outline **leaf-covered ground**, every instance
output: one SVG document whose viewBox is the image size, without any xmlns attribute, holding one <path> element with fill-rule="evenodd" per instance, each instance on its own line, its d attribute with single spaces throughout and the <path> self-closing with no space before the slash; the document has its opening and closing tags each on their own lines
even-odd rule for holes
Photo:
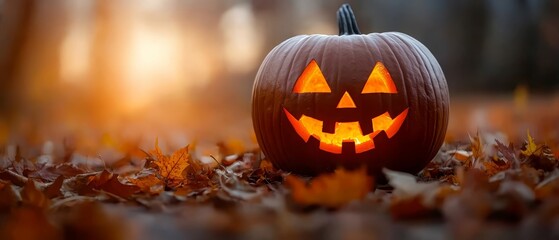
<svg viewBox="0 0 559 240">
<path fill-rule="evenodd" d="M 169 149 L 162 148 L 156 138 L 151 149 L 140 149 L 135 142 L 116 143 L 107 141 L 119 158 L 114 161 L 105 161 L 99 156 L 84 155 L 69 142 L 64 142 L 62 150 L 54 151 L 52 141 L 36 146 L 7 144 L 0 152 L 0 239 L 216 239 L 225 238 L 262 239 L 482 239 L 559 239 L 559 172 L 558 167 L 559 149 L 556 142 L 546 142 L 533 138 L 525 128 L 524 135 L 514 142 L 502 142 L 495 132 L 481 131 L 472 134 L 468 141 L 449 140 L 444 144 L 436 158 L 419 174 L 414 175 L 388 170 L 383 171 L 390 184 L 379 184 L 362 169 L 351 170 L 341 169 L 312 178 L 304 178 L 275 169 L 257 150 L 240 151 L 231 144 L 219 144 L 219 155 L 195 157 L 196 144 Z"/>
</svg>

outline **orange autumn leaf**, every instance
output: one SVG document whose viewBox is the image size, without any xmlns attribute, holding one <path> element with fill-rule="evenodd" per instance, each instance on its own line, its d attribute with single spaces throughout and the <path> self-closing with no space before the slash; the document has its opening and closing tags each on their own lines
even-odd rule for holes
<svg viewBox="0 0 559 240">
<path fill-rule="evenodd" d="M 162 152 L 158 145 L 158 140 L 156 140 L 155 145 L 155 149 L 150 152 L 157 159 L 153 162 L 157 167 L 160 175 L 167 185 L 173 187 L 178 186 L 182 182 L 186 180 L 184 172 L 189 165 L 189 160 L 190 156 L 189 151 L 189 147 L 188 145 L 174 152 L 170 157 L 162 153 Z"/>
<path fill-rule="evenodd" d="M 368 176 L 365 168 L 361 168 L 354 171 L 351 171 L 340 168 L 333 173 L 320 175 L 311 180 L 308 184 L 302 178 L 292 175 L 287 176 L 285 180 L 287 185 L 291 190 L 293 200 L 297 203 L 303 205 L 318 205 L 333 208 L 339 207 L 354 200 L 363 199 L 372 188 L 374 184 L 373 178 Z"/>
</svg>

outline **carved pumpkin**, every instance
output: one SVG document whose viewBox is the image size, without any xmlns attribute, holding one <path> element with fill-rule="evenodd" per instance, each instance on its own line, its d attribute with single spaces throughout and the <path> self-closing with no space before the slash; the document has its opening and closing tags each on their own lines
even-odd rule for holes
<svg viewBox="0 0 559 240">
<path fill-rule="evenodd" d="M 338 12 L 340 36 L 318 35 L 303 35 L 290 38 L 274 48 L 264 60 L 257 74 L 253 89 L 253 100 L 252 118 L 258 142 L 266 157 L 279 168 L 301 174 L 311 175 L 332 170 L 340 165 L 351 169 L 366 164 L 371 174 L 379 174 L 383 167 L 413 173 L 418 172 L 435 156 L 443 141 L 447 126 L 449 98 L 447 84 L 440 66 L 426 47 L 410 36 L 397 32 L 360 34 L 350 5 L 343 5 Z"/>
</svg>

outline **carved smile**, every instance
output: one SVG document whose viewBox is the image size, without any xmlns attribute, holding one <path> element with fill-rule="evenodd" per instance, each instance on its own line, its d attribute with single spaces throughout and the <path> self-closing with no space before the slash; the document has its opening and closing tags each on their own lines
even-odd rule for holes
<svg viewBox="0 0 559 240">
<path fill-rule="evenodd" d="M 302 115 L 300 119 L 296 119 L 287 109 L 283 108 L 287 117 L 297 134 L 307 143 L 311 136 L 320 141 L 319 148 L 324 151 L 337 154 L 342 153 L 342 144 L 345 142 L 353 142 L 355 145 L 355 152 L 358 153 L 366 152 L 375 148 L 374 141 L 374 137 L 378 135 L 381 131 L 385 131 L 388 137 L 391 138 L 397 133 L 407 116 L 408 110 L 407 108 L 394 118 L 387 112 L 371 119 L 373 126 L 373 132 L 365 135 L 363 135 L 359 121 L 351 122 L 335 122 L 335 133 L 326 133 L 322 131 L 323 127 L 323 121 L 304 115 Z"/>
</svg>

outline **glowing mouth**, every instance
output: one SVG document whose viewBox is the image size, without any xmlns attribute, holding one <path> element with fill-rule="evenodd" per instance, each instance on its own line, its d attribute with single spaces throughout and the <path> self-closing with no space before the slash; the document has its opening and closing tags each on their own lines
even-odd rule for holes
<svg viewBox="0 0 559 240">
<path fill-rule="evenodd" d="M 335 122 L 335 133 L 326 133 L 322 132 L 323 126 L 323 122 L 314 118 L 303 115 L 297 120 L 289 111 L 284 108 L 285 114 L 299 136 L 307 143 L 311 135 L 320 141 L 319 148 L 324 151 L 338 154 L 342 153 L 342 144 L 345 142 L 355 142 L 355 152 L 358 153 L 366 152 L 375 148 L 373 138 L 382 131 L 386 132 L 388 138 L 392 138 L 397 133 L 407 116 L 408 109 L 406 109 L 393 119 L 388 112 L 372 118 L 373 132 L 364 136 L 358 121 L 352 122 Z"/>
</svg>

